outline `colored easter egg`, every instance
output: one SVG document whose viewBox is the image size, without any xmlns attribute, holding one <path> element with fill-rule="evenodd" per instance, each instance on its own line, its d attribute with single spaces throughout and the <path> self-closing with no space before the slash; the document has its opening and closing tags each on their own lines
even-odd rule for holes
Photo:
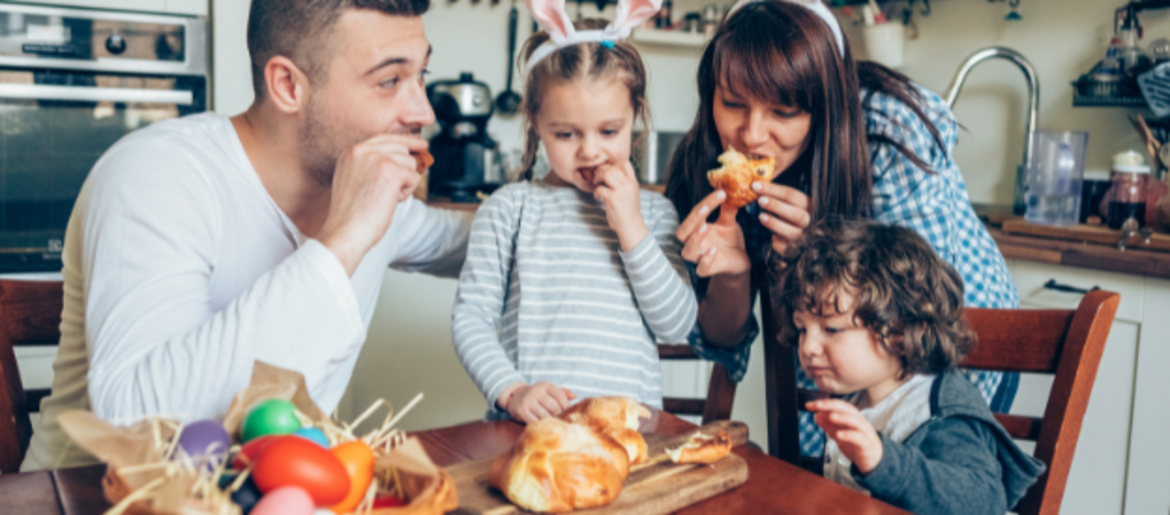
<svg viewBox="0 0 1170 515">
<path fill-rule="evenodd" d="M 268 435 L 256 438 L 244 444 L 234 456 L 232 462 L 233 469 L 238 470 L 245 470 L 250 464 L 254 464 L 260 457 L 270 444 L 276 441 L 280 436 Z"/>
<path fill-rule="evenodd" d="M 308 427 L 306 428 L 299 429 L 292 434 L 304 438 L 305 438 L 318 444 L 325 448 L 329 448 L 329 440 L 321 429 L 314 427 Z"/>
<path fill-rule="evenodd" d="M 226 455 L 230 448 L 230 438 L 227 432 L 219 422 L 212 420 L 202 420 L 184 426 L 176 444 L 195 464 L 206 463 L 209 468 L 213 468 L 219 463 L 226 459 Z M 174 454 L 178 457 L 179 453 Z"/>
<path fill-rule="evenodd" d="M 337 445 L 331 449 L 331 453 L 336 456 L 346 470 L 350 480 L 350 488 L 348 493 L 342 501 L 332 507 L 334 513 L 342 514 L 352 512 L 364 498 L 373 477 L 375 457 L 373 451 L 368 444 L 360 440 L 354 440 Z"/>
<path fill-rule="evenodd" d="M 377 496 L 373 503 L 372 509 L 392 508 L 397 507 L 402 507 L 408 505 L 404 501 L 393 495 Z"/>
<path fill-rule="evenodd" d="M 339 459 L 328 450 L 304 438 L 293 436 L 284 436 L 279 438 L 265 449 L 252 471 L 252 475 L 261 492 L 267 493 L 284 486 L 296 486 L 305 490 L 313 499 L 317 506 L 331 506 L 345 499 L 351 489 L 349 475 Z"/>
<path fill-rule="evenodd" d="M 295 486 L 285 486 L 267 493 L 253 509 L 250 515 L 312 515 L 315 511 L 314 500 L 302 489 Z"/>
<path fill-rule="evenodd" d="M 291 402 L 279 399 L 269 399 L 252 408 L 245 417 L 241 432 L 241 438 L 245 443 L 260 436 L 271 435 L 288 435 L 303 427 L 295 414 L 296 408 Z"/>
<path fill-rule="evenodd" d="M 252 478 L 248 477 L 238 490 L 230 494 L 231 501 L 240 507 L 243 514 L 248 515 L 254 507 L 261 499 L 262 495 Z"/>
</svg>

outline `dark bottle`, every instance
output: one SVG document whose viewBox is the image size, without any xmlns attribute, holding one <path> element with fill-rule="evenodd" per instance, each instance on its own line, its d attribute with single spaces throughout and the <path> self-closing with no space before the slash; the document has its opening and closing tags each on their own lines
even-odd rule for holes
<svg viewBox="0 0 1170 515">
<path fill-rule="evenodd" d="M 672 24 L 672 0 L 664 0 L 660 10 L 655 19 L 655 27 L 661 29 L 668 29 Z"/>
<path fill-rule="evenodd" d="M 1108 205 L 1108 214 L 1107 218 L 1109 227 L 1115 230 L 1120 230 L 1125 220 L 1132 217 L 1138 222 L 1139 228 L 1145 226 L 1146 202 L 1128 202 L 1110 201 Z"/>
</svg>

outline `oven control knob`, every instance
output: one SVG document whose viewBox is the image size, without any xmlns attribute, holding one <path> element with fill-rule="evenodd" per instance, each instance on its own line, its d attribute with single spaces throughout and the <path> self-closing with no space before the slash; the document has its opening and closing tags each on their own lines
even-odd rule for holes
<svg viewBox="0 0 1170 515">
<path fill-rule="evenodd" d="M 112 54 L 117 55 L 123 53 L 126 49 L 126 41 L 123 36 L 117 34 L 112 35 L 106 40 L 105 45 L 106 49 Z"/>
</svg>

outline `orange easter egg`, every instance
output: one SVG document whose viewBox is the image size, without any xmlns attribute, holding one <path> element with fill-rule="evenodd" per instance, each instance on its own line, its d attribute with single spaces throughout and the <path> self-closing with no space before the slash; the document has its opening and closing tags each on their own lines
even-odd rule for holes
<svg viewBox="0 0 1170 515">
<path fill-rule="evenodd" d="M 350 479 L 346 469 L 334 454 L 314 442 L 301 437 L 288 435 L 280 437 L 266 448 L 253 469 L 252 475 L 259 490 L 266 494 L 271 491 L 284 486 L 296 486 L 301 488 L 312 497 L 315 504 L 322 507 L 331 506 L 345 499 L 350 490 Z"/>
<path fill-rule="evenodd" d="M 343 500 L 331 508 L 334 513 L 343 514 L 352 512 L 363 500 L 374 475 L 374 465 L 375 457 L 373 451 L 368 444 L 360 440 L 355 440 L 339 444 L 332 448 L 331 452 L 342 464 L 349 476 L 350 482 L 349 492 Z"/>
</svg>

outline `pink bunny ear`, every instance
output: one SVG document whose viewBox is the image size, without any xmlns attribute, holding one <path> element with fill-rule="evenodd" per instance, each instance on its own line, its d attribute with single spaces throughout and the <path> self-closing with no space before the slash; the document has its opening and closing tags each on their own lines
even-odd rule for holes
<svg viewBox="0 0 1170 515">
<path fill-rule="evenodd" d="M 549 33 L 553 41 L 560 43 L 567 39 L 570 33 L 574 31 L 572 22 L 565 11 L 565 0 L 526 0 L 527 5 L 534 20 L 545 30 Z"/>
<path fill-rule="evenodd" d="M 660 11 L 662 0 L 619 0 L 617 7 L 617 13 L 611 26 L 611 30 L 626 37 L 633 28 L 652 18 Z"/>
</svg>

